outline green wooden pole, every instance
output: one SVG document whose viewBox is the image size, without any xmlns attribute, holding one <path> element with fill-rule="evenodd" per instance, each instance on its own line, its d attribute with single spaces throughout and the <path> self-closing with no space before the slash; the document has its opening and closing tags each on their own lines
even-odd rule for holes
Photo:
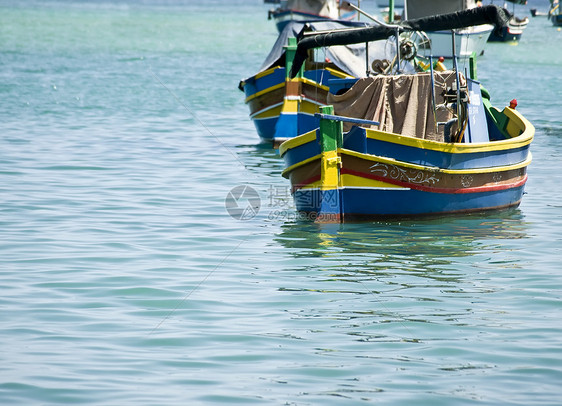
<svg viewBox="0 0 562 406">
<path fill-rule="evenodd" d="M 469 58 L 469 70 L 470 78 L 474 80 L 477 80 L 477 69 L 476 54 L 474 51 Z"/>
<path fill-rule="evenodd" d="M 290 80 L 290 75 L 295 57 L 297 48 L 297 39 L 293 37 L 288 37 L 288 44 L 286 47 L 285 57 L 286 59 L 286 78 Z M 297 75 L 297 77 L 302 77 L 304 69 L 304 63 Z"/>
<path fill-rule="evenodd" d="M 342 141 L 343 125 L 341 121 L 338 121 L 326 119 L 320 119 L 321 148 L 322 152 L 333 151 L 337 150 L 342 145 Z M 332 105 L 328 106 L 324 106 L 320 107 L 320 114 L 333 115 L 334 113 L 334 109 Z"/>
<path fill-rule="evenodd" d="M 393 23 L 394 21 L 394 0 L 389 0 L 389 14 L 388 21 L 389 23 Z"/>
</svg>

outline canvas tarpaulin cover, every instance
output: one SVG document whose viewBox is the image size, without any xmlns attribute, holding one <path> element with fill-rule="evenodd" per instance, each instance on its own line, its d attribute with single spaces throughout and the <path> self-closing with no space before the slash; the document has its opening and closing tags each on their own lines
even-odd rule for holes
<svg viewBox="0 0 562 406">
<path fill-rule="evenodd" d="M 334 114 L 349 117 L 377 121 L 381 125 L 370 127 L 383 131 L 418 138 L 443 141 L 443 125 L 437 130 L 436 122 L 446 122 L 453 117 L 452 112 L 443 106 L 437 109 L 435 118 L 433 111 L 433 106 L 431 92 L 431 72 L 411 75 L 380 76 L 360 79 L 346 93 L 339 95 L 328 94 L 328 104 L 334 105 Z M 451 87 L 456 78 L 454 71 L 434 72 L 436 106 L 444 103 L 443 91 Z M 344 130 L 348 132 L 352 125 L 344 122 Z"/>
</svg>

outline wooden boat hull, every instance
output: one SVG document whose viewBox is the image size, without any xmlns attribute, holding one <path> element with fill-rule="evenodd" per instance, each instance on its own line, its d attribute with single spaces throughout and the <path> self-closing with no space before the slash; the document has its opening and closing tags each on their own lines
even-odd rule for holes
<svg viewBox="0 0 562 406">
<path fill-rule="evenodd" d="M 521 200 L 527 178 L 526 169 L 531 161 L 529 148 L 534 132 L 532 125 L 514 110 L 506 108 L 503 112 L 507 120 L 505 130 L 512 138 L 485 143 L 454 144 L 425 140 L 356 127 L 345 136 L 343 147 L 333 151 L 333 156 L 326 158 L 325 153 L 321 151 L 316 130 L 282 144 L 280 149 L 286 168 L 282 175 L 290 179 L 297 210 L 310 218 L 320 221 L 334 222 L 369 218 L 432 215 L 490 210 L 517 206 Z M 336 164 L 336 175 L 327 178 L 329 160 Z"/>
</svg>

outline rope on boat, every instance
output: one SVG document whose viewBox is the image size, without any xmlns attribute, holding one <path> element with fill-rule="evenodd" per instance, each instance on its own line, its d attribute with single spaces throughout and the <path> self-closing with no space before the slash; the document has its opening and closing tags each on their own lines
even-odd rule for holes
<svg viewBox="0 0 562 406">
<path fill-rule="evenodd" d="M 315 117 L 317 118 L 337 121 L 348 122 L 357 124 L 361 124 L 374 125 L 379 126 L 380 122 L 370 120 L 353 118 L 344 116 L 324 114 L 320 113 L 315 113 Z"/>
</svg>

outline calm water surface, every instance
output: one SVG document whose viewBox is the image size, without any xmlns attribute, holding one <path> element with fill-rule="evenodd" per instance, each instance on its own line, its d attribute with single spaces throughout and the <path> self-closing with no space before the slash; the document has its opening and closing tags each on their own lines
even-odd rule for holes
<svg viewBox="0 0 562 406">
<path fill-rule="evenodd" d="M 520 111 L 537 127 L 527 192 L 519 209 L 484 214 L 420 220 L 320 226 L 297 220 L 277 152 L 260 146 L 237 82 L 255 73 L 275 40 L 276 32 L 261 1 L 134 1 L 0 1 L 0 342 L 0 403 L 8 405 L 86 404 L 129 405 L 289 404 L 302 405 L 559 405 L 562 392 L 562 275 L 562 190 L 558 170 L 562 152 L 561 79 L 562 69 L 562 34 L 544 18 L 533 18 L 519 45 L 490 44 L 479 62 L 479 77 L 500 107 L 517 97 Z M 246 222 L 230 217 L 224 206 L 229 190 L 247 184 L 260 193 L 260 214 Z M 363 0 L 364 8 L 376 13 L 375 1 Z"/>
</svg>

